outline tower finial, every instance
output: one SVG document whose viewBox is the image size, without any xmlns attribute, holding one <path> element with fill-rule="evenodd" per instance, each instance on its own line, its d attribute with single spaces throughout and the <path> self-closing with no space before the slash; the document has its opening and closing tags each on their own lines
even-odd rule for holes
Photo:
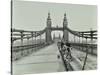
<svg viewBox="0 0 100 75">
<path fill-rule="evenodd" d="M 64 13 L 64 17 L 66 17 L 66 13 Z"/>
<path fill-rule="evenodd" d="M 48 20 L 51 20 L 50 16 L 50 12 L 48 12 Z"/>
<path fill-rule="evenodd" d="M 64 13 L 64 21 L 68 20 L 67 19 L 66 17 L 66 13 Z"/>
<path fill-rule="evenodd" d="M 48 12 L 48 16 L 50 16 L 50 12 Z"/>
</svg>

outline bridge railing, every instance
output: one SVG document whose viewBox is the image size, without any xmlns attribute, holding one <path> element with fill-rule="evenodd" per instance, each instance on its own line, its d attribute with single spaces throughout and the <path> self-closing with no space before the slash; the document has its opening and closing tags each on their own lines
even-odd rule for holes
<svg viewBox="0 0 100 75">
<path fill-rule="evenodd" d="M 39 50 L 42 48 L 43 48 L 52 44 L 54 42 L 49 43 L 49 44 L 45 42 L 40 42 L 42 43 L 34 44 L 27 45 L 19 46 L 13 46 L 12 49 L 12 61 L 18 60 L 19 59 L 30 54 Z"/>
<path fill-rule="evenodd" d="M 12 61 L 17 60 L 23 57 L 24 56 L 26 56 L 32 53 L 33 52 L 35 52 L 41 48 L 47 46 L 47 44 L 43 42 L 44 43 L 35 44 L 31 45 L 33 44 L 29 45 L 17 46 L 13 46 L 12 49 Z"/>
<path fill-rule="evenodd" d="M 31 45 L 33 44 L 27 45 L 19 46 L 15 46 L 11 49 L 16 52 L 22 50 L 23 48 L 23 50 L 32 48 L 40 46 L 44 44 L 45 43 L 40 43 L 42 44 L 35 44 Z"/>
<path fill-rule="evenodd" d="M 80 50 L 84 52 L 87 52 L 86 49 L 87 51 L 87 47 L 88 49 L 88 53 L 93 55 L 97 55 L 97 44 L 90 44 L 78 43 L 71 43 L 72 46 L 78 50 Z"/>
</svg>

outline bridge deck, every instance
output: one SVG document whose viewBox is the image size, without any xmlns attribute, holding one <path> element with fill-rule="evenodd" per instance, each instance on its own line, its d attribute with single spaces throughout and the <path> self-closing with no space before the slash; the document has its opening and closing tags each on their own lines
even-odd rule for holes
<svg viewBox="0 0 100 75">
<path fill-rule="evenodd" d="M 58 60 L 57 58 L 57 54 L 59 53 L 57 48 L 56 45 L 57 44 L 52 44 L 54 45 L 51 45 L 42 49 L 41 50 L 36 52 L 37 53 L 32 53 L 32 54 L 19 60 L 13 62 L 13 74 L 15 75 L 26 74 L 29 73 L 27 74 L 38 73 L 43 73 L 52 72 L 56 72 L 65 71 L 65 69 L 61 59 Z"/>
<path fill-rule="evenodd" d="M 97 69 L 97 56 L 89 54 L 88 55 L 86 65 L 85 70 L 93 70 Z M 76 59 L 77 57 L 77 59 L 82 66 L 83 64 L 85 59 L 86 53 L 77 49 L 73 48 L 71 52 L 72 52 L 73 56 L 75 56 Z M 95 49 L 95 51 L 96 51 L 96 50 Z"/>
<path fill-rule="evenodd" d="M 57 47 L 57 46 L 56 42 L 55 44 L 53 44 L 38 51 L 34 53 L 33 53 L 30 55 L 19 60 L 13 62 L 13 75 L 21 75 L 26 74 L 39 73 L 43 73 L 56 72 L 60 72 L 65 71 L 65 68 L 63 64 L 62 59 L 57 59 L 57 55 L 59 54 Z M 74 56 L 74 59 L 71 63 L 71 64 L 75 71 L 76 70 L 81 70 L 85 57 L 85 52 L 80 51 L 74 48 L 73 48 L 71 52 L 72 52 L 72 56 Z M 94 56 L 89 54 L 88 57 L 87 63 L 85 69 L 88 70 L 96 69 L 97 67 L 97 56 Z"/>
</svg>

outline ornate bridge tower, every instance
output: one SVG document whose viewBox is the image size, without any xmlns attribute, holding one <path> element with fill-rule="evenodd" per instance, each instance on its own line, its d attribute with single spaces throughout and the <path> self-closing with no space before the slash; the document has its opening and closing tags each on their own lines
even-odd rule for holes
<svg viewBox="0 0 100 75">
<path fill-rule="evenodd" d="M 66 13 L 64 14 L 63 25 L 63 37 L 64 41 L 68 41 L 69 43 L 68 39 L 69 41 L 68 36 L 69 38 L 68 34 L 68 30 L 66 29 L 68 25 L 67 18 L 66 17 Z"/>
<path fill-rule="evenodd" d="M 46 34 L 46 41 L 47 43 L 51 43 L 52 41 L 51 33 L 51 29 L 52 21 L 51 23 L 50 13 L 48 13 L 47 23 Z"/>
</svg>

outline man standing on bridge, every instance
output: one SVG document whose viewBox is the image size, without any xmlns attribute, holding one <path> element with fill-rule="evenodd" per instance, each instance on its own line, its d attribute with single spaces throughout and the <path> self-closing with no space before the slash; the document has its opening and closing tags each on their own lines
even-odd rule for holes
<svg viewBox="0 0 100 75">
<path fill-rule="evenodd" d="M 66 49 L 65 53 L 66 59 L 70 59 L 71 60 L 72 59 L 71 50 L 72 49 L 70 43 L 66 42 L 65 45 L 66 43 Z"/>
</svg>

